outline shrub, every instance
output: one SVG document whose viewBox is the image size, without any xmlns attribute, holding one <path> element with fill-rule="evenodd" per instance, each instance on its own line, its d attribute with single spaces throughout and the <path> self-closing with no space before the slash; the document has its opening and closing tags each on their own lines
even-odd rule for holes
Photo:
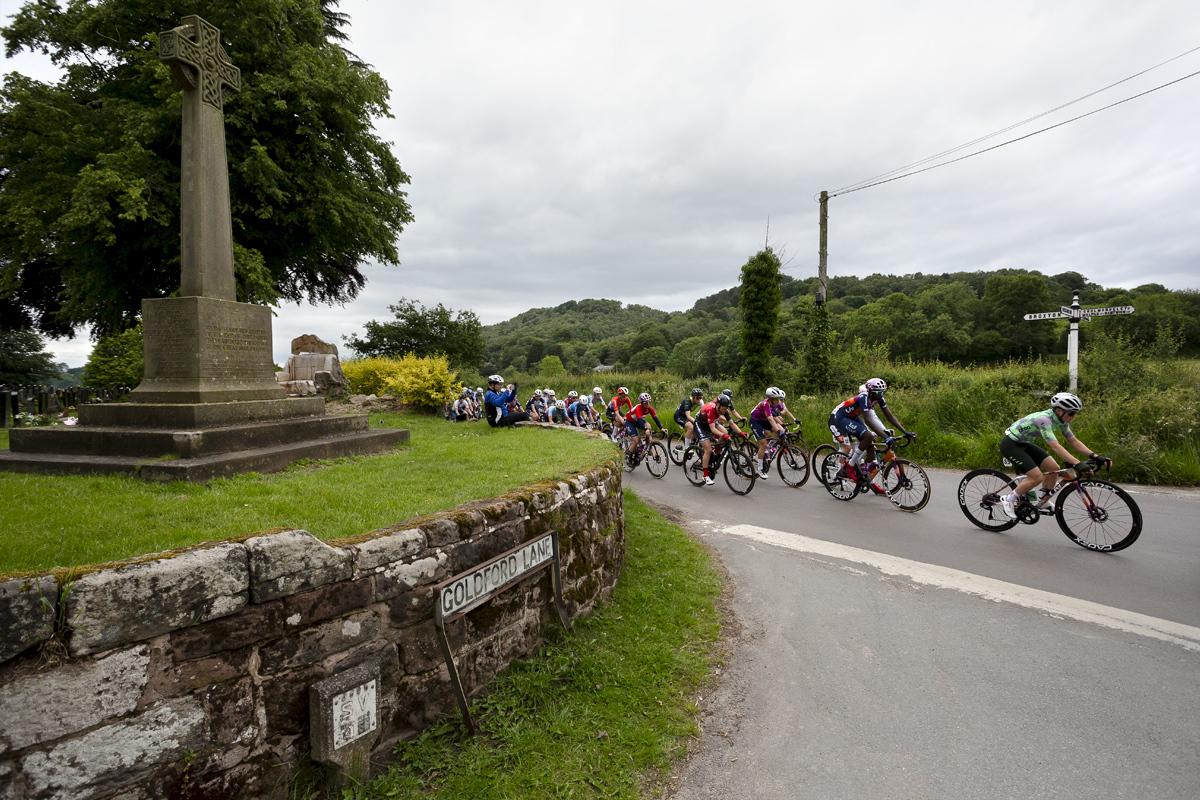
<svg viewBox="0 0 1200 800">
<path fill-rule="evenodd" d="M 144 373 L 142 328 L 139 323 L 130 329 L 101 338 L 90 355 L 82 375 L 82 379 L 86 386 L 97 387 L 138 386 L 143 379 Z"/>
<path fill-rule="evenodd" d="M 435 411 L 462 391 L 462 384 L 457 380 L 455 372 L 450 369 L 449 362 L 446 356 L 432 356 L 418 357 L 410 352 L 398 360 L 396 372 L 388 379 L 386 387 L 389 392 L 402 398 L 408 405 Z"/>
<path fill-rule="evenodd" d="M 342 363 L 342 369 L 347 379 L 351 392 L 358 394 L 384 394 L 387 389 L 388 381 L 397 375 L 400 364 L 399 359 L 388 357 L 370 357 L 350 360 Z"/>
</svg>

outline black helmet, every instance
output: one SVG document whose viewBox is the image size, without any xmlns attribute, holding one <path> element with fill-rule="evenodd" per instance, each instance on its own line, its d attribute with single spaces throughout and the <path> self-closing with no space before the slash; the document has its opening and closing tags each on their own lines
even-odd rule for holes
<svg viewBox="0 0 1200 800">
<path fill-rule="evenodd" d="M 717 403 L 722 406 L 731 408 L 733 406 L 733 402 L 730 396 L 723 394 L 717 397 Z"/>
<path fill-rule="evenodd" d="M 699 397 L 703 396 L 703 390 L 699 388 L 693 388 L 691 391 L 691 397 Z"/>
<path fill-rule="evenodd" d="M 723 395 L 732 398 L 734 392 L 730 389 L 725 389 L 720 393 Z"/>
</svg>

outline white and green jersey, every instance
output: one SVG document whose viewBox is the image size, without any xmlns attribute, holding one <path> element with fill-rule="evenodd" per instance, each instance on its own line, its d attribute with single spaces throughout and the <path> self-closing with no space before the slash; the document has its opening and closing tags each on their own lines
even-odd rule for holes
<svg viewBox="0 0 1200 800">
<path fill-rule="evenodd" d="M 1059 420 L 1053 409 L 1049 409 L 1031 414 L 1012 424 L 1005 432 L 1008 437 L 1019 443 L 1032 444 L 1036 438 L 1041 438 L 1048 443 L 1057 441 L 1056 433 L 1061 432 L 1064 439 L 1074 438 L 1074 435 L 1068 424 Z"/>
</svg>

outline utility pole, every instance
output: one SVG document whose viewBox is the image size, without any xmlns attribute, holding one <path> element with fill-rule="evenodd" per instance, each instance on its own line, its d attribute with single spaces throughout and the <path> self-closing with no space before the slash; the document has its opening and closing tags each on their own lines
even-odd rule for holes
<svg viewBox="0 0 1200 800">
<path fill-rule="evenodd" d="M 828 202 L 829 196 L 827 191 L 821 191 L 820 196 L 819 237 L 819 281 L 816 296 L 816 302 L 818 306 L 825 304 L 827 294 L 827 243 L 828 221 Z"/>
</svg>

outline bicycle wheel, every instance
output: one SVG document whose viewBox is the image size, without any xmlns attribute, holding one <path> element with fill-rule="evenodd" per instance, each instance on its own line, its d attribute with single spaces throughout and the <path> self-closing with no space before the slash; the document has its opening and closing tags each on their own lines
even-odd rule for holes
<svg viewBox="0 0 1200 800">
<path fill-rule="evenodd" d="M 630 473 L 634 471 L 639 463 L 635 455 L 638 440 L 633 437 L 629 437 L 622 441 L 621 445 L 623 453 L 622 465 L 625 472 Z"/>
<path fill-rule="evenodd" d="M 1122 550 L 1135 542 L 1141 533 L 1142 519 L 1139 507 L 1126 492 L 1114 484 L 1094 479 L 1082 479 L 1063 489 L 1056 503 L 1055 516 L 1062 531 L 1076 543 L 1088 549 L 1106 552 Z"/>
<path fill-rule="evenodd" d="M 682 465 L 683 461 L 683 456 L 688 446 L 682 433 L 672 431 L 668 437 L 667 444 L 667 450 L 671 462 L 678 466 Z"/>
<path fill-rule="evenodd" d="M 838 500 L 849 501 L 859 494 L 860 488 L 858 482 L 848 477 L 838 477 L 838 474 L 850 458 L 838 450 L 826 456 L 822 464 L 820 475 L 824 478 L 822 482 L 829 493 Z"/>
<path fill-rule="evenodd" d="M 928 477 L 922 467 L 907 458 L 895 458 L 887 463 L 883 470 L 882 477 L 883 487 L 890 501 L 902 511 L 913 512 L 921 510 L 928 503 L 931 493 L 931 485 Z"/>
<path fill-rule="evenodd" d="M 693 485 L 698 486 L 702 486 L 704 482 L 703 467 L 703 450 L 697 445 L 693 445 L 688 447 L 684 452 L 682 459 L 682 466 L 686 479 Z"/>
<path fill-rule="evenodd" d="M 777 459 L 777 470 L 783 482 L 792 487 L 801 487 L 806 483 L 810 475 L 809 460 L 804 450 L 796 445 L 790 444 L 780 450 Z"/>
<path fill-rule="evenodd" d="M 658 478 L 662 478 L 666 473 L 670 464 L 667 447 L 662 442 L 654 442 L 649 447 L 644 456 L 644 461 L 648 470 L 653 477 Z"/>
<path fill-rule="evenodd" d="M 958 502 L 965 516 L 974 524 L 983 529 L 996 532 L 1008 530 L 1017 525 L 1017 520 L 1009 518 L 1003 511 L 1000 498 L 1016 487 L 1016 481 L 1005 473 L 994 469 L 984 468 L 971 471 L 961 481 L 958 490 Z"/>
<path fill-rule="evenodd" d="M 822 473 L 822 465 L 825 458 L 832 453 L 839 452 L 839 449 L 833 445 L 826 443 L 818 446 L 812 453 L 810 461 L 812 471 L 823 485 L 825 484 L 824 477 Z"/>
<path fill-rule="evenodd" d="M 752 490 L 757 476 L 754 460 L 739 449 L 731 452 L 727 455 L 723 468 L 724 479 L 731 490 L 738 495 L 746 495 Z"/>
</svg>

